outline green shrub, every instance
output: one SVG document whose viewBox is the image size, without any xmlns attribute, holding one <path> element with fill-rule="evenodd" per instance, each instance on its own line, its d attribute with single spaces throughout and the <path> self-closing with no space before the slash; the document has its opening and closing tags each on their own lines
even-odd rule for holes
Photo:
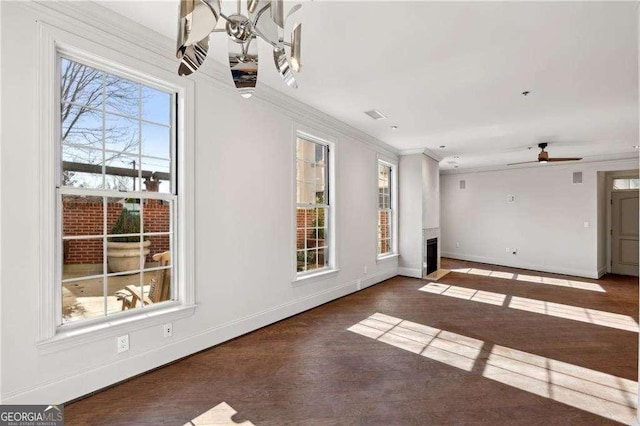
<svg viewBox="0 0 640 426">
<path fill-rule="evenodd" d="M 123 208 L 119 216 L 109 232 L 112 234 L 140 234 L 140 215 Z M 110 237 L 108 241 L 117 242 L 140 242 L 140 235 L 122 237 Z"/>
</svg>

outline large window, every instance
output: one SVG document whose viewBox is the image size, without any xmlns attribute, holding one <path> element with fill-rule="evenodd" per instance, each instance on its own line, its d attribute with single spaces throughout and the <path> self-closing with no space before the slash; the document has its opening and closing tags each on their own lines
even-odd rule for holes
<svg viewBox="0 0 640 426">
<path fill-rule="evenodd" d="M 330 214 L 329 146 L 321 143 L 298 137 L 296 143 L 297 160 L 296 165 L 297 203 L 296 220 L 296 270 L 299 275 L 326 268 L 330 266 Z"/>
<path fill-rule="evenodd" d="M 59 278 L 62 301 L 58 325 L 103 317 L 176 299 L 175 272 L 172 260 L 175 256 L 176 188 L 176 93 L 103 71 L 64 57 L 59 58 L 60 105 L 60 135 L 57 192 L 59 236 Z"/>
<path fill-rule="evenodd" d="M 394 244 L 393 240 L 394 228 L 393 220 L 394 216 L 393 208 L 393 204 L 392 183 L 392 165 L 379 160 L 378 165 L 378 233 L 377 238 L 378 242 L 377 247 L 378 256 L 381 257 L 392 254 L 394 250 Z"/>
</svg>

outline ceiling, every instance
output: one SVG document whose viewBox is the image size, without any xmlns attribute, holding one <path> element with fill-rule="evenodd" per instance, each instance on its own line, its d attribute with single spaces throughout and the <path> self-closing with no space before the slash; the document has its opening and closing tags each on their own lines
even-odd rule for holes
<svg viewBox="0 0 640 426">
<path fill-rule="evenodd" d="M 579 156 L 589 160 L 637 156 L 638 134 L 638 59 L 637 2 L 468 2 L 347 2 L 318 1 L 305 3 L 294 17 L 303 23 L 303 72 L 297 76 L 300 87 L 294 91 L 282 83 L 270 60 L 260 71 L 259 84 L 266 84 L 357 128 L 400 150 L 427 148 L 444 158 L 441 164 L 442 169 L 496 166 L 537 159 L 538 142 L 550 142 L 547 150 L 551 156 Z M 177 1 L 108 1 L 101 4 L 171 38 L 175 38 Z M 226 40 L 222 34 L 213 34 L 210 59 L 226 63 Z M 363 113 L 375 107 L 389 118 L 379 121 L 373 120 Z M 261 42 L 260 57 L 272 58 L 269 47 Z M 232 1 L 222 8 L 234 8 Z"/>
</svg>

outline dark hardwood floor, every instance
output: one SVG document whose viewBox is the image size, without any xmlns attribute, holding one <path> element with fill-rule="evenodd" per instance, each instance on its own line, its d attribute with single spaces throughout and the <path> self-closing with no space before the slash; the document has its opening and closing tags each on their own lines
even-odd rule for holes
<svg viewBox="0 0 640 426">
<path fill-rule="evenodd" d="M 255 425 L 374 425 L 453 424 L 592 425 L 609 424 L 635 410 L 637 386 L 628 383 L 637 381 L 638 333 L 623 328 L 638 319 L 638 278 L 609 275 L 599 281 L 444 259 L 441 266 L 464 271 L 450 273 L 437 283 L 455 289 L 439 294 L 419 290 L 430 282 L 400 276 L 194 355 L 71 404 L 64 409 L 67 425 L 183 425 L 224 401 L 237 411 L 234 422 L 250 421 Z M 423 334 L 414 335 L 430 340 L 433 352 L 413 353 L 405 338 L 391 334 L 379 338 L 375 323 L 385 327 L 384 320 L 360 323 L 376 313 L 398 319 Z M 530 281 L 484 276 L 486 271 L 501 271 Z M 359 323 L 369 336 L 348 329 Z M 581 320 L 561 318 L 565 313 Z M 599 318 L 608 319 L 598 326 Z"/>
</svg>

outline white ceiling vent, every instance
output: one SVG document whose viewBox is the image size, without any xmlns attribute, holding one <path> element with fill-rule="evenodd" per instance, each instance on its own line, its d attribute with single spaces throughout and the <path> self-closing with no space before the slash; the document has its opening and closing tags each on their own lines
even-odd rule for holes
<svg viewBox="0 0 640 426">
<path fill-rule="evenodd" d="M 387 118 L 386 116 L 379 111 L 374 109 L 375 110 L 365 111 L 365 115 L 366 114 L 375 120 L 381 120 Z"/>
</svg>

